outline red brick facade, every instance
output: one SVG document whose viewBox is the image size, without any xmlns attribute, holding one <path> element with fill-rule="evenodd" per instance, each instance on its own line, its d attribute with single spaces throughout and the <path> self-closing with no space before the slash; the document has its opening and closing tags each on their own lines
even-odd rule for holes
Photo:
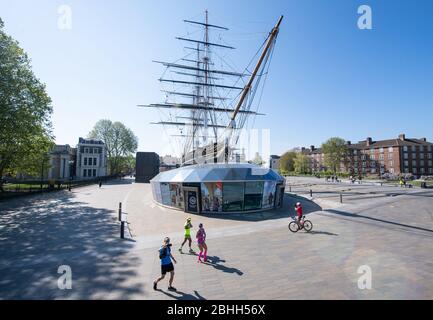
<svg viewBox="0 0 433 320">
<path fill-rule="evenodd" d="M 402 134 L 396 139 L 374 141 L 370 138 L 356 144 L 346 143 L 349 150 L 349 155 L 347 163 L 341 165 L 341 172 L 350 173 L 356 175 L 382 175 L 386 173 L 397 175 L 406 174 L 411 174 L 419 176 L 424 175 L 433 175 L 433 143 L 429 142 L 424 138 L 420 139 L 408 139 Z M 325 162 L 325 156 L 320 148 L 318 150 L 312 145 L 310 149 L 303 148 L 302 152 L 307 155 L 310 161 L 310 170 L 313 172 L 323 171 L 327 170 Z"/>
</svg>

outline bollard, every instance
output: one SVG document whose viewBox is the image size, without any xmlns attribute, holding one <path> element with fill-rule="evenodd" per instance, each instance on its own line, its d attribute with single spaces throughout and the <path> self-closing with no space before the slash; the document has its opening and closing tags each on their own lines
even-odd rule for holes
<svg viewBox="0 0 433 320">
<path fill-rule="evenodd" d="M 121 239 L 122 239 L 126 238 L 124 237 L 125 227 L 125 222 L 123 221 L 121 221 L 121 226 L 120 233 Z"/>
<path fill-rule="evenodd" d="M 119 221 L 121 221 L 122 209 L 122 204 L 120 201 L 119 205 L 118 218 Z"/>
<path fill-rule="evenodd" d="M 340 193 L 340 203 L 343 203 L 343 195 L 344 194 Z"/>
<path fill-rule="evenodd" d="M 310 191 L 310 197 L 313 197 L 313 192 L 311 188 Z"/>
<path fill-rule="evenodd" d="M 292 187 L 290 185 L 289 187 L 289 191 L 291 194 L 292 190 Z"/>
</svg>

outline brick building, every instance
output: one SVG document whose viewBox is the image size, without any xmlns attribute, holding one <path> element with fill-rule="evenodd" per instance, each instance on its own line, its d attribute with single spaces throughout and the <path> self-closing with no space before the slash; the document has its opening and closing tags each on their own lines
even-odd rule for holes
<svg viewBox="0 0 433 320">
<path fill-rule="evenodd" d="M 347 144 L 349 155 L 347 163 L 341 165 L 340 171 L 357 175 L 382 175 L 386 173 L 395 175 L 408 174 L 412 174 L 416 176 L 427 175 L 433 175 L 433 143 L 428 142 L 426 138 L 417 139 L 415 138 L 408 138 L 402 133 L 398 138 L 394 139 L 375 141 L 370 137 L 353 145 L 349 140 Z M 308 156 L 310 163 L 311 172 L 326 171 L 325 156 L 320 148 L 316 148 L 312 145 L 309 149 L 303 148 L 301 152 Z"/>
</svg>

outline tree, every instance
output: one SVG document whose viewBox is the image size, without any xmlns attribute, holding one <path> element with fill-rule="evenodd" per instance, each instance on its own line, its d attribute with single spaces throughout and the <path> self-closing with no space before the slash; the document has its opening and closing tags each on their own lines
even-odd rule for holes
<svg viewBox="0 0 433 320">
<path fill-rule="evenodd" d="M 297 153 L 295 158 L 294 159 L 294 171 L 299 174 L 305 174 L 309 173 L 310 170 L 309 165 L 309 160 L 307 156 L 301 153 Z"/>
<path fill-rule="evenodd" d="M 15 174 L 19 172 L 37 176 L 37 167 L 41 168 L 48 162 L 47 155 L 53 144 L 52 127 L 50 116 L 52 112 L 51 100 L 46 92 L 46 88 L 33 73 L 28 56 L 15 40 L 3 31 L 4 24 L 0 18 L 0 178 L 6 174 Z M 2 183 L 0 179 L 0 188 L 2 191 Z"/>
<path fill-rule="evenodd" d="M 281 172 L 293 172 L 294 170 L 294 160 L 297 154 L 296 152 L 292 151 L 288 151 L 282 155 L 279 161 L 279 167 Z"/>
<path fill-rule="evenodd" d="M 344 139 L 336 137 L 333 137 L 328 140 L 322 145 L 322 149 L 325 156 L 325 163 L 331 170 L 335 175 L 342 164 L 346 165 L 348 160 L 348 148 L 346 143 Z"/>
<path fill-rule="evenodd" d="M 121 172 L 123 158 L 131 155 L 136 152 L 138 145 L 138 139 L 130 129 L 120 122 L 114 122 L 105 119 L 97 122 L 92 130 L 89 134 L 88 137 L 92 139 L 99 139 L 105 143 L 107 150 L 109 170 L 111 175 L 122 173 Z"/>
<path fill-rule="evenodd" d="M 260 166 L 264 164 L 265 163 L 262 158 L 258 152 L 256 152 L 254 159 L 251 161 L 252 163 Z"/>
</svg>

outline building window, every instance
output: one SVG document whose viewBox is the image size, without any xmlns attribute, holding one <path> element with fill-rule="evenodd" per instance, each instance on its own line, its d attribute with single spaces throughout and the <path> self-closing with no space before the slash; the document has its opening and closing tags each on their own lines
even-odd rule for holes
<svg viewBox="0 0 433 320">
<path fill-rule="evenodd" d="M 88 159 L 86 156 L 84 159 L 84 166 L 87 166 L 88 164 Z"/>
<path fill-rule="evenodd" d="M 413 168 L 412 170 L 415 175 L 417 172 L 417 168 Z"/>
<path fill-rule="evenodd" d="M 429 173 L 432 174 L 433 174 L 433 168 L 429 168 Z"/>
<path fill-rule="evenodd" d="M 424 167 L 425 163 L 424 160 L 421 160 L 420 162 L 420 166 Z"/>
<path fill-rule="evenodd" d="M 433 163 L 432 160 L 429 160 L 428 162 L 428 166 L 431 167 L 432 167 Z"/>
<path fill-rule="evenodd" d="M 406 153 L 404 153 L 404 159 L 408 159 L 408 154 Z"/>
<path fill-rule="evenodd" d="M 416 159 L 416 154 L 414 151 L 412 154 L 412 159 Z"/>
<path fill-rule="evenodd" d="M 424 153 L 420 153 L 420 157 L 422 160 L 425 156 Z"/>
<path fill-rule="evenodd" d="M 389 153 L 393 153 L 393 149 L 394 151 L 393 147 L 389 147 L 388 150 Z"/>
<path fill-rule="evenodd" d="M 408 152 L 408 146 L 404 146 L 403 149 L 404 152 Z"/>
<path fill-rule="evenodd" d="M 394 166 L 394 163 L 391 159 L 389 162 L 389 166 L 392 167 Z"/>
<path fill-rule="evenodd" d="M 390 168 L 389 171 L 391 174 L 394 174 L 395 170 L 394 172 L 394 168 Z"/>
<path fill-rule="evenodd" d="M 417 163 L 414 159 L 412 162 L 412 166 L 415 167 L 417 166 Z"/>
<path fill-rule="evenodd" d="M 407 168 L 405 168 L 404 171 L 405 173 L 409 173 L 409 169 Z"/>
<path fill-rule="evenodd" d="M 378 150 L 380 150 L 380 153 L 384 153 L 384 148 L 382 147 Z"/>
<path fill-rule="evenodd" d="M 404 161 L 404 166 L 407 167 L 409 166 L 409 161 L 405 160 L 407 161 Z"/>
<path fill-rule="evenodd" d="M 432 159 L 433 157 L 431 153 L 428 153 L 427 156 L 428 159 Z"/>
<path fill-rule="evenodd" d="M 89 148 L 84 148 L 84 153 L 89 153 Z"/>
<path fill-rule="evenodd" d="M 243 211 L 244 205 L 244 183 L 223 183 L 223 211 L 230 212 Z"/>
<path fill-rule="evenodd" d="M 375 174 L 376 173 L 376 169 L 374 168 L 372 168 L 371 171 L 372 174 Z"/>
<path fill-rule="evenodd" d="M 428 151 L 431 152 L 432 150 L 432 145 L 429 145 L 428 147 Z"/>
<path fill-rule="evenodd" d="M 245 184 L 245 188 L 244 209 L 247 210 L 257 210 L 262 208 L 262 201 L 263 195 L 262 195 L 264 184 L 263 182 L 246 182 Z"/>
<path fill-rule="evenodd" d="M 425 173 L 425 168 L 423 167 L 421 168 L 420 169 L 420 173 L 423 174 Z"/>
<path fill-rule="evenodd" d="M 379 157 L 380 160 L 384 160 L 384 155 L 382 154 L 380 154 Z"/>
<path fill-rule="evenodd" d="M 93 177 L 96 177 L 96 169 L 93 169 Z"/>
<path fill-rule="evenodd" d="M 83 177 L 87 177 L 87 169 L 84 169 L 83 172 Z"/>
<path fill-rule="evenodd" d="M 371 155 L 370 158 L 371 160 L 375 160 L 376 159 L 375 155 Z"/>
</svg>

